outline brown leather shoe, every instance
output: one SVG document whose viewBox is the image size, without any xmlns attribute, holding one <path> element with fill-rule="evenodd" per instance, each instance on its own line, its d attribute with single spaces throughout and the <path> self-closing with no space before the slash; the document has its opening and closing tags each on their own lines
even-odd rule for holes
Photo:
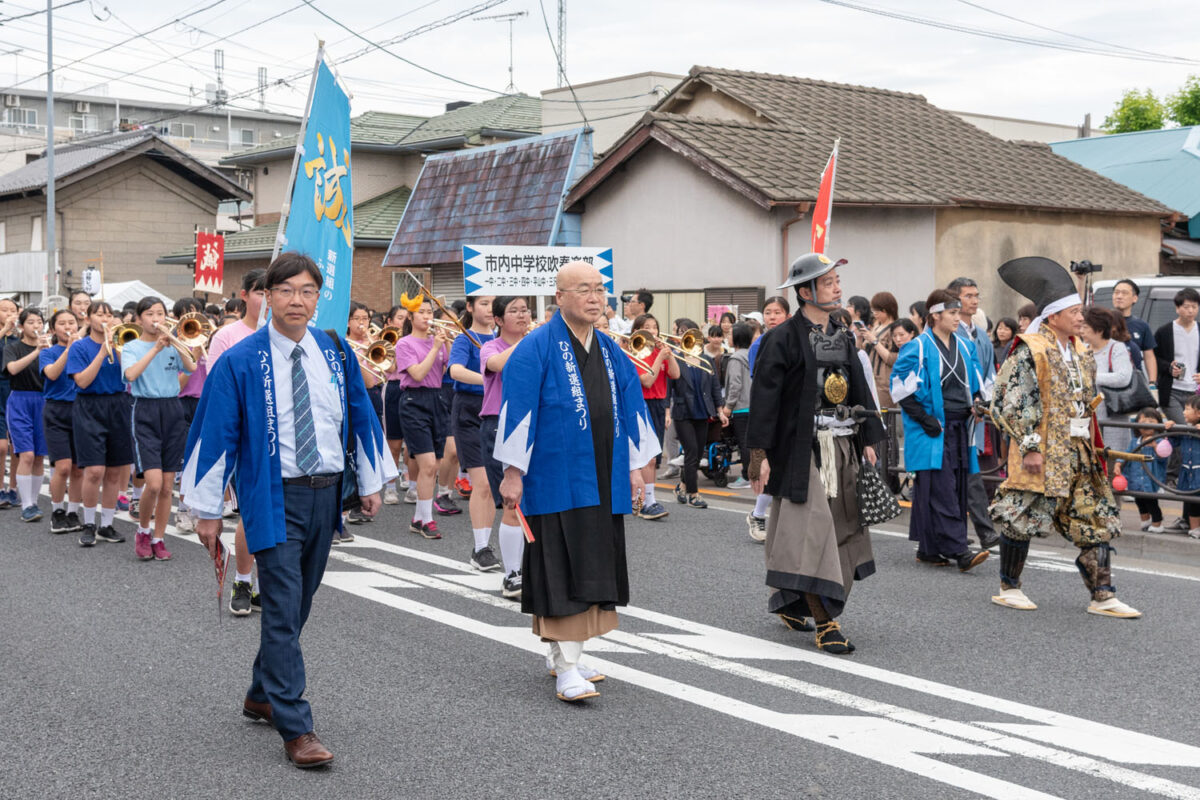
<svg viewBox="0 0 1200 800">
<path fill-rule="evenodd" d="M 243 715 L 255 722 L 263 721 L 269 724 L 273 724 L 273 714 L 272 709 L 269 703 L 259 703 L 246 698 L 243 705 Z"/>
<path fill-rule="evenodd" d="M 287 741 L 284 744 L 288 758 L 297 768 L 310 768 L 330 764 L 335 756 L 323 746 L 315 733 L 311 731 L 297 738 Z"/>
</svg>

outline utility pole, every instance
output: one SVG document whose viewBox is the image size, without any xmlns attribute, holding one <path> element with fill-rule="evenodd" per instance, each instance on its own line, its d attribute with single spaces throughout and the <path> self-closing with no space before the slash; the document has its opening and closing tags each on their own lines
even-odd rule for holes
<svg viewBox="0 0 1200 800">
<path fill-rule="evenodd" d="M 565 71 L 566 57 L 565 45 L 566 27 L 566 0 L 558 0 L 558 15 L 557 24 L 558 46 L 558 87 L 562 87 L 566 85 L 566 75 Z"/>
<path fill-rule="evenodd" d="M 258 67 L 258 86 L 260 111 L 266 111 L 265 96 L 267 85 L 267 67 Z"/>
<path fill-rule="evenodd" d="M 47 144 L 46 221 L 44 226 L 47 252 L 47 275 L 46 288 L 43 294 L 43 304 L 51 294 L 57 294 L 56 231 L 55 176 L 54 153 L 54 85 L 52 17 L 53 11 L 53 0 L 47 0 L 47 92 L 46 96 L 47 110 Z"/>
<path fill-rule="evenodd" d="M 476 21 L 493 20 L 498 20 L 507 21 L 509 26 L 509 47 L 510 51 L 509 68 L 509 82 L 505 91 L 511 93 L 516 91 L 514 80 L 513 53 L 513 24 L 516 19 L 527 16 L 528 12 L 524 11 L 519 12 L 482 17 L 475 17 Z"/>
</svg>

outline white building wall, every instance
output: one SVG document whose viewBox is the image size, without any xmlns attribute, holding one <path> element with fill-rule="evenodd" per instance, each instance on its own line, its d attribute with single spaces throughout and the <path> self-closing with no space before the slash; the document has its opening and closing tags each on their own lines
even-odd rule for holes
<svg viewBox="0 0 1200 800">
<path fill-rule="evenodd" d="M 681 80 L 683 76 L 658 72 L 646 72 L 638 74 L 574 85 L 575 92 L 594 131 L 593 138 L 594 149 L 597 154 L 605 152 L 631 127 Z M 542 129 L 544 133 L 573 129 L 583 125 L 583 120 L 568 88 L 545 89 L 542 93 Z"/>
</svg>

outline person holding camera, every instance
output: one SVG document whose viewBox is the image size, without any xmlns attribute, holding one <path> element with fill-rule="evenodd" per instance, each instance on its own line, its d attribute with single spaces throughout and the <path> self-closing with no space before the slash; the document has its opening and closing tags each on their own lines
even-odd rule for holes
<svg viewBox="0 0 1200 800">
<path fill-rule="evenodd" d="M 622 294 L 621 299 L 624 306 L 624 317 L 619 319 L 615 317 L 609 319 L 609 328 L 611 332 L 627 335 L 631 335 L 634 321 L 643 315 L 649 313 L 653 303 L 653 294 L 643 288 L 631 293 Z"/>
</svg>

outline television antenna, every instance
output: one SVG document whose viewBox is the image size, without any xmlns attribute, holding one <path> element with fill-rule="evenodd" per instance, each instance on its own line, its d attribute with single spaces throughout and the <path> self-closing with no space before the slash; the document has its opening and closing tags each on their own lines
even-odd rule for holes
<svg viewBox="0 0 1200 800">
<path fill-rule="evenodd" d="M 505 91 L 509 93 L 517 92 L 514 81 L 513 54 L 513 27 L 515 20 L 528 15 L 526 11 L 480 17 L 473 17 L 478 21 L 507 21 L 509 28 L 509 45 L 510 55 L 508 71 L 509 73 L 509 81 Z"/>
</svg>

